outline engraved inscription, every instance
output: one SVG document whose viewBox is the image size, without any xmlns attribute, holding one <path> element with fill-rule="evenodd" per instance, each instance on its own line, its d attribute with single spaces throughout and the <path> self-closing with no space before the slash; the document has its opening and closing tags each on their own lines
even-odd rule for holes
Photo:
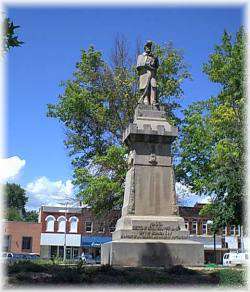
<svg viewBox="0 0 250 292">
<path fill-rule="evenodd" d="M 180 227 L 178 226 L 163 225 L 162 223 L 157 222 L 153 223 L 147 226 L 139 225 L 137 225 L 133 226 L 132 230 L 128 231 L 128 230 L 122 233 L 121 238 L 136 239 L 184 239 L 188 238 L 188 233 L 180 231 Z"/>
</svg>

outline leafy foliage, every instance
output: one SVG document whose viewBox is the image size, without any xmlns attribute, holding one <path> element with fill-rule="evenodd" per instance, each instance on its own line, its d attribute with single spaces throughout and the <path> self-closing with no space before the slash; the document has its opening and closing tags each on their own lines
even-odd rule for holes
<svg viewBox="0 0 250 292">
<path fill-rule="evenodd" d="M 22 221 L 23 219 L 21 212 L 15 208 L 7 208 L 9 209 L 5 210 L 5 216 L 6 220 L 11 221 Z"/>
<path fill-rule="evenodd" d="M 192 191 L 202 194 L 212 195 L 213 199 L 213 204 L 209 208 L 217 228 L 226 224 L 241 224 L 243 220 L 243 206 L 245 190 L 245 138 L 245 120 L 246 116 L 245 111 L 246 98 L 245 89 L 245 70 L 244 66 L 245 58 L 245 37 L 243 28 L 241 28 L 233 41 L 231 36 L 225 31 L 222 38 L 222 43 L 216 46 L 214 53 L 209 56 L 209 60 L 204 66 L 204 71 L 212 82 L 220 84 L 220 91 L 218 95 L 212 97 L 205 101 L 197 102 L 190 105 L 184 112 L 185 116 L 182 127 L 181 148 L 181 162 L 177 168 L 177 172 L 179 180 L 192 187 Z"/>
<path fill-rule="evenodd" d="M 38 222 L 38 212 L 34 210 L 30 210 L 32 211 L 26 211 L 25 214 L 25 219 L 24 217 L 25 222 Z"/>
<path fill-rule="evenodd" d="M 3 22 L 3 25 L 5 29 L 4 32 L 4 51 L 8 51 L 13 47 L 18 47 L 22 45 L 23 43 L 23 42 L 19 40 L 15 30 L 21 26 L 18 26 L 14 25 L 13 20 L 12 22 L 9 18 L 5 18 Z"/>
<path fill-rule="evenodd" d="M 73 74 L 73 78 L 63 83 L 64 89 L 64 94 L 59 96 L 57 104 L 48 104 L 48 116 L 56 118 L 65 125 L 66 133 L 65 144 L 69 150 L 74 168 L 74 184 L 79 187 L 79 196 L 83 197 L 85 202 L 91 205 L 96 213 L 104 211 L 116 206 L 121 206 L 124 180 L 127 166 L 125 160 L 128 149 L 121 146 L 122 132 L 132 119 L 135 108 L 139 99 L 139 93 L 137 89 L 137 74 L 135 66 L 131 65 L 127 43 L 123 38 L 117 38 L 113 51 L 111 65 L 104 61 L 101 52 L 95 50 L 91 45 L 88 50 L 82 50 L 80 60 L 76 65 L 76 69 Z M 179 99 L 184 95 L 181 86 L 183 81 L 190 77 L 181 53 L 170 45 L 163 46 L 155 45 L 155 51 L 159 58 L 161 65 L 159 71 L 159 96 L 163 104 L 168 103 L 169 119 L 177 125 L 179 121 L 173 111 L 179 107 Z"/>
<path fill-rule="evenodd" d="M 6 183 L 5 188 L 4 194 L 5 196 L 5 203 L 7 208 L 12 208 L 17 210 L 21 212 L 21 214 L 24 214 L 25 212 L 25 204 L 27 203 L 28 199 L 25 191 L 20 185 L 12 183 Z"/>
<path fill-rule="evenodd" d="M 26 196 L 26 192 L 20 185 L 13 183 L 6 183 L 4 187 L 4 194 L 5 212 L 4 217 L 9 221 L 19 221 L 34 222 L 38 222 L 38 214 L 35 210 L 27 211 L 26 212 L 25 207 L 29 197 Z"/>
</svg>

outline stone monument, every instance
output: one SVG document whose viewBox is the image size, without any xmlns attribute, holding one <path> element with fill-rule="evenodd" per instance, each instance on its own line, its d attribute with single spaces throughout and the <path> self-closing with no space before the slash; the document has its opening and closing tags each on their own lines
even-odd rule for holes
<svg viewBox="0 0 250 292">
<path fill-rule="evenodd" d="M 129 169 L 126 175 L 124 199 L 121 218 L 117 221 L 116 228 L 112 235 L 112 241 L 101 245 L 101 263 L 117 266 L 141 266 L 156 267 L 163 266 L 167 267 L 181 264 L 187 266 L 201 266 L 204 262 L 204 251 L 203 244 L 189 240 L 189 231 L 185 229 L 184 219 L 179 216 L 179 210 L 176 202 L 175 181 L 171 152 L 171 144 L 178 135 L 177 128 L 167 123 L 166 112 L 163 106 L 158 106 L 156 91 L 156 72 L 159 64 L 157 57 L 153 56 L 151 49 L 152 42 L 148 41 L 144 47 L 146 52 L 138 56 L 137 67 L 140 77 L 140 89 L 142 94 L 135 111 L 133 123 L 129 124 L 123 135 L 123 142 L 131 149 L 128 159 Z"/>
</svg>

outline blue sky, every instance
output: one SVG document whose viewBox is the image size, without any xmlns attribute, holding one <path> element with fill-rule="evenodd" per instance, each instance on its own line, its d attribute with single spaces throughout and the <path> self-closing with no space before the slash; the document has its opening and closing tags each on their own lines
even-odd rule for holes
<svg viewBox="0 0 250 292">
<path fill-rule="evenodd" d="M 196 7 L 185 8 L 178 7 L 172 8 L 165 6 L 153 8 L 134 7 L 128 8 L 92 7 L 78 7 L 70 8 L 50 7 L 46 8 L 18 7 L 10 6 L 7 10 L 7 14 L 20 28 L 18 32 L 19 38 L 25 42 L 20 48 L 14 48 L 8 53 L 7 72 L 7 157 L 17 156 L 22 162 L 19 166 L 18 172 L 11 181 L 17 182 L 30 191 L 30 196 L 36 196 L 37 202 L 43 200 L 40 193 L 40 200 L 36 194 L 43 192 L 53 196 L 53 192 L 64 193 L 66 188 L 70 193 L 70 180 L 72 176 L 72 170 L 69 157 L 63 143 L 64 135 L 64 130 L 57 120 L 46 117 L 47 103 L 56 103 L 58 94 L 62 93 L 64 89 L 59 86 L 60 82 L 72 77 L 72 73 L 80 56 L 80 50 L 93 44 L 96 49 L 102 51 L 105 59 L 108 60 L 115 36 L 119 33 L 124 35 L 129 41 L 132 50 L 134 49 L 137 37 L 141 38 L 142 42 L 149 39 L 161 44 L 171 40 L 175 47 L 184 50 L 185 61 L 189 64 L 193 80 L 184 84 L 185 98 L 181 106 L 185 107 L 193 101 L 207 98 L 218 91 L 216 84 L 212 84 L 202 72 L 202 65 L 213 51 L 214 45 L 219 44 L 224 28 L 234 35 L 243 21 L 243 7 Z M 30 206 L 35 204 L 35 199 L 30 198 Z M 50 191 L 46 190 L 46 184 L 50 186 Z"/>
</svg>

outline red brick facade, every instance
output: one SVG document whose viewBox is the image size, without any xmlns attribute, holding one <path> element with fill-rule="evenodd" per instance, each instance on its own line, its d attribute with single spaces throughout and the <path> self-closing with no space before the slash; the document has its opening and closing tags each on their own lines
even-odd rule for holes
<svg viewBox="0 0 250 292">
<path fill-rule="evenodd" d="M 65 233 L 63 232 L 58 232 L 58 223 L 57 219 L 61 216 L 65 216 L 65 214 L 64 213 L 54 212 L 41 212 L 41 217 L 42 233 L 55 233 L 53 232 L 61 233 Z M 81 231 L 83 227 L 83 218 L 82 214 L 80 214 L 70 213 L 70 212 L 66 214 L 67 221 L 66 226 L 66 232 L 69 233 L 70 228 L 68 219 L 69 220 L 73 216 L 78 218 L 77 232 L 75 233 L 81 233 Z M 47 216 L 49 216 L 51 215 L 55 217 L 54 227 L 54 231 L 46 231 L 46 222 L 45 220 Z"/>
<path fill-rule="evenodd" d="M 116 221 L 120 218 L 120 211 L 114 211 L 109 214 L 105 219 L 101 218 L 99 219 L 94 216 L 90 208 L 82 208 L 82 213 L 74 213 L 70 212 L 70 207 L 68 212 L 66 212 L 66 233 L 70 233 L 70 224 L 69 219 L 74 216 L 78 218 L 77 233 L 86 236 L 112 236 L 111 231 L 111 227 L 115 228 Z M 57 211 L 52 212 L 41 209 L 40 215 L 40 219 L 42 227 L 42 233 L 65 233 L 63 232 L 58 232 L 58 223 L 57 219 L 61 216 L 65 216 L 65 212 L 61 212 Z M 55 218 L 54 227 L 54 231 L 46 231 L 47 224 L 46 217 L 51 215 Z M 86 225 L 85 227 L 86 222 L 92 222 L 92 232 L 86 232 Z M 103 231 L 100 231 L 100 226 L 103 226 Z"/>
<path fill-rule="evenodd" d="M 82 208 L 82 211 L 79 213 L 74 213 L 70 212 L 71 208 L 70 208 L 66 215 L 67 219 L 66 226 L 66 232 L 69 233 L 70 228 L 70 224 L 69 219 L 73 216 L 77 217 L 78 219 L 77 233 L 86 236 L 112 236 L 110 227 L 114 227 L 117 221 L 121 215 L 121 210 L 113 211 L 104 219 L 98 219 L 93 213 L 90 208 Z M 185 222 L 188 224 L 188 228 L 191 234 L 202 235 L 212 235 L 209 224 L 206 223 L 211 219 L 206 216 L 201 217 L 199 213 L 205 204 L 197 204 L 193 207 L 188 207 L 180 206 L 179 209 L 180 216 L 184 218 Z M 41 215 L 42 233 L 65 233 L 63 232 L 58 232 L 58 223 L 57 219 L 61 216 L 65 216 L 65 212 L 54 211 L 54 212 L 45 211 L 41 209 Z M 46 230 L 46 223 L 45 218 L 50 215 L 55 217 L 54 227 L 54 231 L 50 232 Z M 230 226 L 227 226 L 224 235 L 222 229 L 216 234 L 226 236 L 233 235 L 230 232 Z M 86 227 L 85 225 L 87 221 L 92 222 L 92 232 L 86 232 Z M 197 232 L 192 231 L 192 225 L 195 221 L 197 225 Z M 205 234 L 202 229 L 203 224 L 207 224 L 207 230 Z M 100 225 L 102 225 L 104 229 L 104 233 L 100 231 Z M 237 235 L 237 228 L 235 228 L 235 235 Z"/>
</svg>

